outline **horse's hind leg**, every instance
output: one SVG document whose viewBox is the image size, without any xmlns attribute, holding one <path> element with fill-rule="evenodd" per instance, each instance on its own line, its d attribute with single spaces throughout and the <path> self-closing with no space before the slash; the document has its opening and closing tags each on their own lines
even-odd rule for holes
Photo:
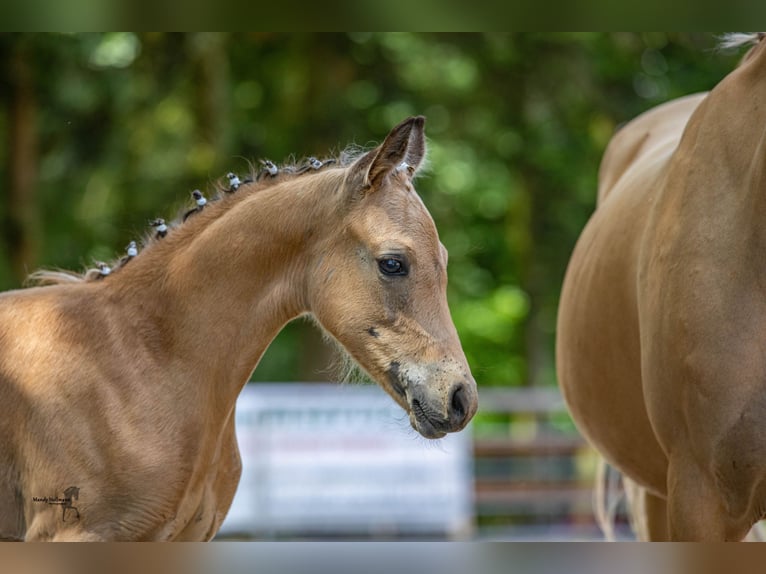
<svg viewBox="0 0 766 574">
<path fill-rule="evenodd" d="M 666 500 L 649 492 L 644 492 L 645 500 L 644 505 L 646 525 L 645 523 L 646 535 L 648 541 L 669 541 L 668 514 L 668 509 Z"/>
<path fill-rule="evenodd" d="M 667 502 L 664 498 L 655 495 L 623 475 L 623 481 L 627 502 L 627 507 L 631 525 L 638 541 L 669 541 Z"/>
</svg>

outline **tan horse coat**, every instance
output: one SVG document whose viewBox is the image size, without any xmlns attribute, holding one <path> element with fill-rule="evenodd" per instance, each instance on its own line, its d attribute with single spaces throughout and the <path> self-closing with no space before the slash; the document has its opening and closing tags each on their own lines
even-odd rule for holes
<svg viewBox="0 0 766 574">
<path fill-rule="evenodd" d="M 766 170 L 766 48 L 763 41 L 752 49 L 742 64 L 710 92 L 673 101 L 644 114 L 619 131 L 606 151 L 599 176 L 599 202 L 572 255 L 562 292 L 558 322 L 557 357 L 560 385 L 580 430 L 610 462 L 647 491 L 646 510 L 651 538 L 681 540 L 740 540 L 766 510 Z"/>
<path fill-rule="evenodd" d="M 0 538 L 35 540 L 208 540 L 216 533 L 230 505 L 239 479 L 240 461 L 234 431 L 234 407 L 237 396 L 270 342 L 288 320 L 310 313 L 408 413 L 413 427 L 428 438 L 463 429 L 477 409 L 476 388 L 451 320 L 446 299 L 446 253 L 431 218 L 412 186 L 412 176 L 426 153 L 422 118 L 411 118 L 393 129 L 382 145 L 350 165 L 276 176 L 241 188 L 204 208 L 108 277 L 96 281 L 66 280 L 64 284 L 13 291 L 0 296 Z M 66 500 L 65 492 L 78 492 L 77 500 Z M 63 516 L 59 505 L 77 507 Z"/>
</svg>

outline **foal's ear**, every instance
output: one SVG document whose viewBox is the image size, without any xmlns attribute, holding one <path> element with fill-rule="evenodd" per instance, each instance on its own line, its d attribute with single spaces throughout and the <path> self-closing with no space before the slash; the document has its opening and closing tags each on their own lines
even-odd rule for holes
<svg viewBox="0 0 766 574">
<path fill-rule="evenodd" d="M 425 119 L 422 115 L 408 118 L 393 128 L 379 147 L 360 158 L 354 168 L 364 175 L 364 186 L 373 189 L 382 182 L 386 176 L 396 170 L 406 169 L 411 178 L 424 159 L 426 148 L 424 130 Z"/>
</svg>

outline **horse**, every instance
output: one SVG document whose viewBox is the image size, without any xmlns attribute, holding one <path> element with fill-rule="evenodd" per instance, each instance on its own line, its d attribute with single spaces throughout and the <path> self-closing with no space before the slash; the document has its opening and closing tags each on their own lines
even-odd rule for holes
<svg viewBox="0 0 766 574">
<path fill-rule="evenodd" d="M 708 92 L 671 101 L 644 113 L 619 130 L 608 144 L 600 168 L 597 206 L 574 248 L 563 282 L 557 321 L 557 368 L 560 387 L 576 425 L 598 452 L 640 490 L 648 540 L 699 541 L 741 540 L 766 513 L 766 286 L 766 95 L 766 44 L 761 33 L 745 38 L 752 45 L 738 66 Z"/>
<path fill-rule="evenodd" d="M 433 440 L 464 428 L 478 409 L 478 392 L 449 312 L 446 293 L 448 256 L 430 214 L 414 188 L 414 180 L 426 153 L 423 116 L 416 116 L 394 127 L 379 146 L 363 154 L 281 167 L 269 161 L 242 182 L 237 176 L 210 201 L 195 189 L 195 208 L 174 225 L 155 219 L 140 251 L 135 243 L 121 260 L 84 272 L 42 271 L 35 275 L 38 285 L 0 294 L 0 401 L 5 406 L 0 428 L 0 538 L 14 540 L 92 541 L 168 541 L 211 540 L 228 511 L 239 480 L 241 464 L 234 428 L 235 400 L 272 340 L 287 322 L 302 315 L 312 318 L 406 411 L 411 426 L 422 436 Z M 76 483 L 80 519 L 64 521 L 32 498 Z"/>
</svg>

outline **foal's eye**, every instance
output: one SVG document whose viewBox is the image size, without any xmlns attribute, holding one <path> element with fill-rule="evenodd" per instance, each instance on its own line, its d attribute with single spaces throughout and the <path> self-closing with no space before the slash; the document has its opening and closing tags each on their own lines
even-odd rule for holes
<svg viewBox="0 0 766 574">
<path fill-rule="evenodd" d="M 402 276 L 407 274 L 407 270 L 402 260 L 394 257 L 384 257 L 378 261 L 379 268 L 382 273 L 386 275 L 398 275 Z"/>
</svg>

